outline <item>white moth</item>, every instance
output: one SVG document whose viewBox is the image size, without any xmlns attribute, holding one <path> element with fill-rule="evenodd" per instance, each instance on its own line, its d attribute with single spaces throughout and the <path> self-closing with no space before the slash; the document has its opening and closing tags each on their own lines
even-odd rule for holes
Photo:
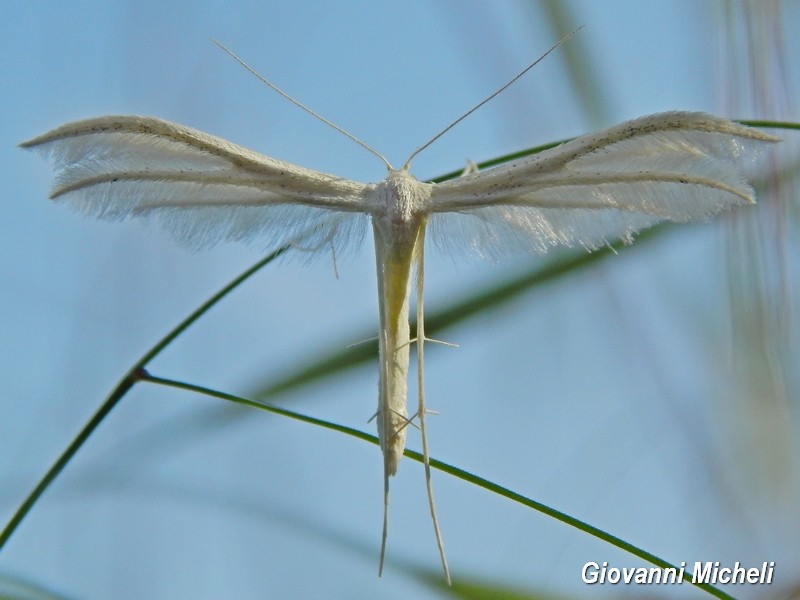
<svg viewBox="0 0 800 600">
<path fill-rule="evenodd" d="M 108 116 L 72 122 L 21 144 L 51 158 L 58 170 L 51 199 L 65 201 L 85 214 L 112 220 L 134 217 L 157 219 L 182 241 L 208 247 L 222 240 L 263 240 L 273 244 L 339 251 L 360 241 L 371 222 L 375 246 L 380 318 L 377 426 L 384 463 L 384 513 L 379 573 L 383 565 L 387 537 L 389 477 L 395 474 L 405 446 L 407 425 L 419 421 L 430 509 L 446 579 L 450 578 L 434 507 L 425 424 L 423 283 L 424 239 L 429 228 L 436 244 L 452 249 L 460 246 L 491 257 L 520 247 L 540 252 L 558 244 L 596 249 L 619 237 L 629 243 L 637 231 L 664 220 L 680 222 L 708 218 L 729 207 L 754 202 L 754 193 L 743 177 L 746 148 L 779 138 L 700 112 L 666 112 L 633 120 L 574 140 L 544 152 L 436 185 L 416 180 L 408 170 L 412 158 L 440 135 L 415 151 L 400 169 L 394 169 L 381 155 L 356 139 L 385 162 L 388 172 L 385 180 L 365 185 L 270 158 L 212 135 L 160 119 L 140 116 Z M 407 378 L 411 341 L 417 342 L 418 406 L 411 418 L 407 412 Z M 416 339 L 410 337 L 409 306 L 413 269 L 416 273 Z M 526 72 L 530 67 L 476 107 L 482 105 Z"/>
</svg>

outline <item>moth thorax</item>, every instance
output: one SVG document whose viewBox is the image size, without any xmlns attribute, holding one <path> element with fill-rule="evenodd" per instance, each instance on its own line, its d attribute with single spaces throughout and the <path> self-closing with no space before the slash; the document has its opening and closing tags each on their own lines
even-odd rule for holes
<svg viewBox="0 0 800 600">
<path fill-rule="evenodd" d="M 430 195 L 427 184 L 419 182 L 408 171 L 400 170 L 391 172 L 385 181 L 386 205 L 386 213 L 391 223 L 395 226 L 411 224 L 419 220 L 425 199 Z"/>
</svg>

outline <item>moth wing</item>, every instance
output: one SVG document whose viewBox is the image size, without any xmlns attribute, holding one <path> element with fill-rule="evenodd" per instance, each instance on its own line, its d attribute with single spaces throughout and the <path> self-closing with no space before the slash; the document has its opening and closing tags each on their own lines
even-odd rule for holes
<svg viewBox="0 0 800 600">
<path fill-rule="evenodd" d="M 367 218 L 361 211 L 366 185 L 301 167 L 271 158 L 206 133 L 156 118 L 135 116 L 107 116 L 70 123 L 21 144 L 51 159 L 58 171 L 50 198 L 67 203 L 82 213 L 109 220 L 137 217 L 156 219 L 180 241 L 194 247 L 210 247 L 223 240 L 259 241 L 265 246 L 293 243 L 310 250 L 332 248 L 339 250 L 359 242 L 366 228 Z"/>
<path fill-rule="evenodd" d="M 731 206 L 755 202 L 754 191 L 744 178 L 751 150 L 779 138 L 705 113 L 667 112 L 632 120 L 593 134 L 586 135 L 549 150 L 487 170 L 435 185 L 430 198 L 430 232 L 435 244 L 449 250 L 466 248 L 493 259 L 520 248 L 543 253 L 555 245 L 582 246 L 592 250 L 618 239 L 631 242 L 635 233 L 660 221 L 704 220 Z"/>
</svg>

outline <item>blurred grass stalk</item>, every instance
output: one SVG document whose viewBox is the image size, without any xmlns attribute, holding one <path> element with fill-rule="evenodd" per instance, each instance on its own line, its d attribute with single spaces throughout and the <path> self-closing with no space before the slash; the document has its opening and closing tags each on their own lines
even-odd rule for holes
<svg viewBox="0 0 800 600">
<path fill-rule="evenodd" d="M 781 169 L 774 153 L 763 163 L 765 176 L 758 189 L 759 209 L 752 211 L 734 211 L 727 221 L 726 248 L 730 323 L 730 351 L 724 354 L 729 384 L 715 400 L 721 439 L 736 468 L 727 470 L 737 491 L 754 517 L 766 508 L 772 517 L 780 515 L 793 519 L 798 502 L 796 405 L 798 381 L 791 365 L 797 365 L 795 310 L 789 271 L 791 257 L 797 255 L 796 231 L 791 229 L 795 172 L 791 169 Z M 721 26 L 716 29 L 720 97 L 718 101 L 722 114 L 752 118 L 790 119 L 796 116 L 787 84 L 787 54 L 782 1 L 768 0 L 761 2 L 724 2 L 721 6 Z M 781 144 L 781 156 L 791 156 L 790 139 Z"/>
</svg>

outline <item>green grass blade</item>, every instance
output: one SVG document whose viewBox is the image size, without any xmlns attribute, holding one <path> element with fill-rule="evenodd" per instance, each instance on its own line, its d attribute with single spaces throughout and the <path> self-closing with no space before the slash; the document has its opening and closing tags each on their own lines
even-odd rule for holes
<svg viewBox="0 0 800 600">
<path fill-rule="evenodd" d="M 678 567 L 659 557 L 596 527 L 560 511 L 486 479 L 444 462 L 431 457 L 430 462 L 431 467 L 530 508 L 610 544 L 662 569 Z M 141 374 L 140 379 L 151 383 L 184 390 L 228 401 L 236 404 L 255 408 L 351 436 L 378 446 L 380 442 L 376 436 L 356 429 L 286 409 L 261 401 L 248 399 L 198 385 L 160 377 L 145 372 Z M 732 600 L 731 596 L 711 585 L 692 582 L 692 574 L 686 573 L 684 580 L 716 597 Z M 424 459 L 421 453 L 406 448 L 403 455 L 424 465 Z"/>
<path fill-rule="evenodd" d="M 146 365 L 184 331 L 240 284 L 286 251 L 285 247 L 272 253 L 248 269 L 211 297 L 172 330 L 137 361 L 120 381 L 99 408 L 21 504 L 0 534 L 0 551 L 22 521 L 42 495 L 100 424 L 140 378 Z"/>
</svg>

